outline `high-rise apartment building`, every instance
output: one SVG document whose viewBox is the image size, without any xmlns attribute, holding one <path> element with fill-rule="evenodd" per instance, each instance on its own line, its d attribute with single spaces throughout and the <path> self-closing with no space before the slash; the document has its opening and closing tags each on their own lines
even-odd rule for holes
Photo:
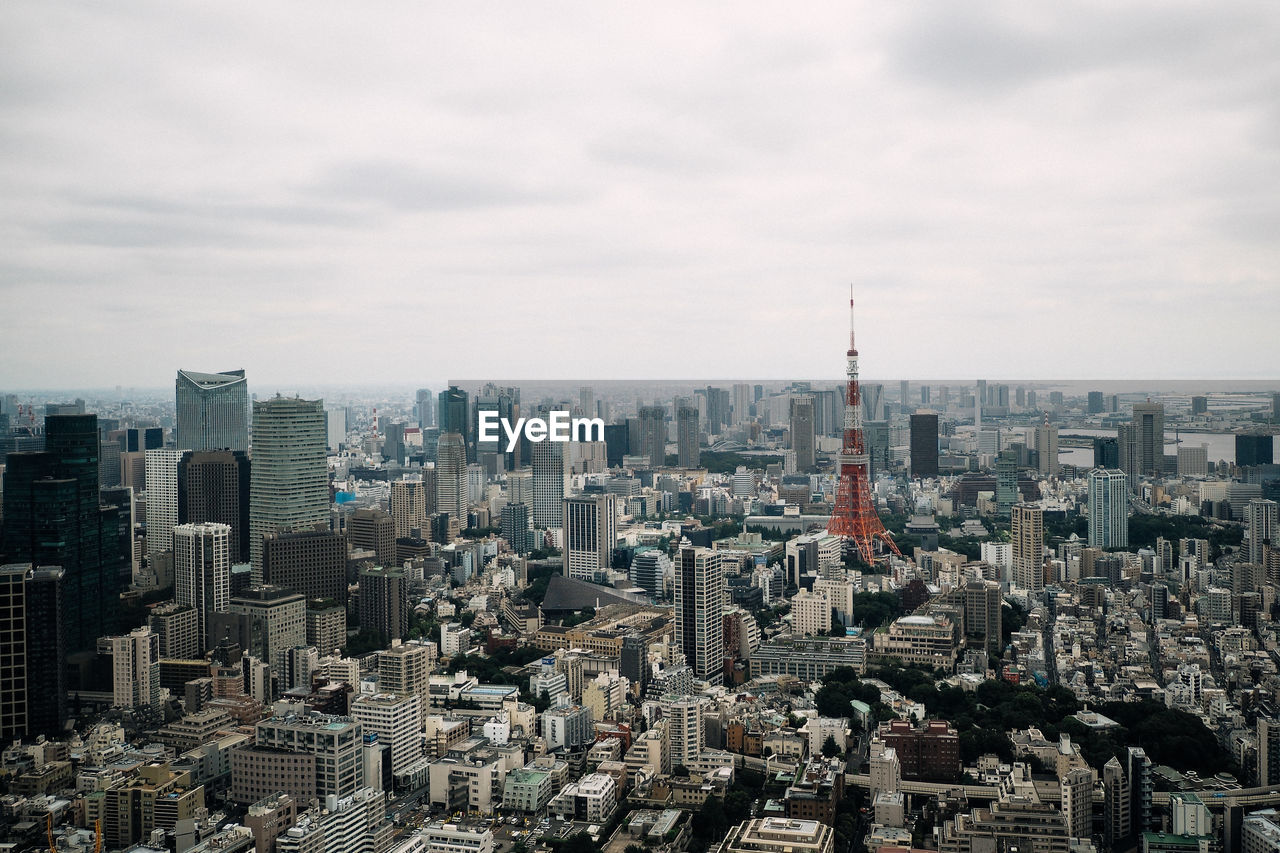
<svg viewBox="0 0 1280 853">
<path fill-rule="evenodd" d="M 230 527 L 224 524 L 203 523 L 178 525 L 173 532 L 174 572 L 174 597 L 177 604 L 190 606 L 196 611 L 198 624 L 198 644 L 200 654 L 217 645 L 217 638 L 211 636 L 212 614 L 229 612 L 230 598 Z"/>
<path fill-rule="evenodd" d="M 113 694 L 113 707 L 124 708 L 134 708 L 158 705 L 160 698 L 159 651 L 159 638 L 150 628 L 145 626 L 135 629 L 127 635 L 101 638 L 99 642 L 99 652 L 111 658 Z"/>
<path fill-rule="evenodd" d="M 67 718 L 67 696 L 64 654 L 64 626 L 62 602 L 64 570 L 56 567 L 33 568 L 29 563 L 0 566 L 0 740 L 7 742 L 39 734 L 54 735 L 61 733 Z"/>
<path fill-rule="evenodd" d="M 1134 404 L 1132 425 L 1135 456 L 1134 461 L 1138 476 L 1158 477 L 1162 475 L 1164 463 L 1164 407 L 1162 403 L 1147 402 Z"/>
<path fill-rule="evenodd" d="M 1040 507 L 1019 503 L 1011 508 L 1011 530 L 1013 550 L 1013 582 L 1016 587 L 1033 592 L 1043 590 L 1043 552 L 1044 534 L 1043 511 Z"/>
<path fill-rule="evenodd" d="M 789 426 L 791 445 L 796 461 L 796 472 L 809 473 L 816 470 L 814 411 L 814 397 L 808 393 L 791 396 L 789 411 Z"/>
<path fill-rule="evenodd" d="M 366 565 L 360 569 L 358 607 L 360 628 L 382 633 L 389 640 L 403 639 L 407 635 L 411 608 L 409 593 L 409 582 L 404 570 L 396 568 Z"/>
<path fill-rule="evenodd" d="M 391 482 L 390 509 L 397 538 L 409 537 L 415 529 L 419 535 L 427 528 L 428 508 L 427 485 L 419 475 L 413 478 L 405 477 Z M 435 505 L 435 494 L 430 502 L 433 509 Z"/>
<path fill-rule="evenodd" d="M 1060 470 L 1058 436 L 1058 428 L 1047 423 L 1034 428 L 1034 447 L 1037 453 L 1038 465 L 1038 470 L 1041 474 L 1052 475 L 1058 474 Z"/>
<path fill-rule="evenodd" d="M 1091 548 L 1119 548 L 1128 546 L 1128 478 L 1124 471 L 1113 469 L 1093 469 L 1088 476 L 1088 543 Z"/>
<path fill-rule="evenodd" d="M 557 528 L 562 526 L 563 516 L 563 502 L 566 494 L 568 478 L 563 442 L 544 441 L 532 444 L 533 523 L 538 528 Z"/>
<path fill-rule="evenodd" d="M 910 416 L 909 438 L 910 444 L 911 478 L 937 478 L 939 471 L 939 437 L 938 414 L 930 412 L 919 412 Z"/>
<path fill-rule="evenodd" d="M 529 507 L 522 503 L 508 503 L 503 506 L 501 517 L 501 534 L 515 553 L 522 556 L 528 553 L 533 548 L 533 541 L 529 525 Z"/>
<path fill-rule="evenodd" d="M 679 560 L 675 567 L 675 626 L 676 640 L 697 677 L 714 684 L 722 684 L 724 657 L 723 634 L 724 578 L 720 553 L 707 548 L 685 547 L 680 550 Z"/>
<path fill-rule="evenodd" d="M 699 423 L 698 410 L 691 406 L 681 406 L 677 411 L 677 434 L 678 466 L 684 468 L 697 468 L 700 461 L 699 432 Z"/>
<path fill-rule="evenodd" d="M 643 406 L 639 408 L 640 442 L 638 452 L 634 442 L 631 447 L 632 453 L 648 456 L 651 469 L 665 466 L 667 437 L 666 412 L 664 406 L 654 406 Z"/>
<path fill-rule="evenodd" d="M 5 561 L 63 568 L 62 597 L 65 619 L 65 654 L 95 650 L 98 637 L 115 634 L 120 594 L 127 571 L 127 542 L 121 542 L 118 507 L 100 505 L 99 478 L 99 440 L 96 415 L 51 415 L 45 419 L 45 451 L 13 452 L 6 455 L 3 500 L 2 538 Z"/>
<path fill-rule="evenodd" d="M 460 527 L 465 527 L 469 503 L 465 438 L 462 433 L 450 431 L 440 435 L 435 472 L 436 478 L 437 512 L 446 513 L 459 522 Z"/>
<path fill-rule="evenodd" d="M 568 497 L 563 500 L 564 573 L 567 577 L 592 581 L 598 572 L 607 572 L 611 565 L 613 551 L 617 544 L 617 520 L 616 497 L 611 494 L 593 494 Z"/>
<path fill-rule="evenodd" d="M 183 451 L 171 449 L 146 450 L 146 495 L 147 551 L 152 560 L 159 554 L 172 550 L 172 529 L 179 524 L 178 464 Z"/>
<path fill-rule="evenodd" d="M 250 562 L 249 547 L 250 466 L 247 454 L 241 451 L 222 450 L 218 451 L 188 451 L 181 454 L 177 469 L 177 524 L 212 522 L 230 526 L 230 553 L 233 564 Z"/>
<path fill-rule="evenodd" d="M 1278 511 L 1280 507 L 1275 501 L 1264 499 L 1251 499 L 1246 506 L 1245 515 L 1247 534 L 1248 563 L 1262 565 L 1264 561 L 1264 546 L 1280 544 L 1277 539 Z"/>
<path fill-rule="evenodd" d="M 241 369 L 219 373 L 206 373 L 178 370 L 176 380 L 176 427 L 175 442 L 178 447 L 201 451 L 222 449 L 248 451 L 249 399 L 245 371 Z"/>
<path fill-rule="evenodd" d="M 253 448 L 250 483 L 250 554 L 255 580 L 260 580 L 262 564 L 262 538 L 266 533 L 314 528 L 318 524 L 328 524 L 330 497 L 327 462 L 326 425 L 323 400 L 277 397 L 253 403 Z"/>
</svg>

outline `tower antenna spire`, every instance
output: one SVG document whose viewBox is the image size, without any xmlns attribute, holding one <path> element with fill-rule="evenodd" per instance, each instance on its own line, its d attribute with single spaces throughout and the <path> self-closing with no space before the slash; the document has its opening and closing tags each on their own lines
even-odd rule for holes
<svg viewBox="0 0 1280 853">
<path fill-rule="evenodd" d="M 857 350 L 854 344 L 854 311 L 853 288 L 850 284 L 850 343 L 847 355 L 847 377 L 844 428 L 839 467 L 836 503 L 828 527 L 830 534 L 843 536 L 864 561 L 871 565 L 875 561 L 877 541 L 887 551 L 901 555 L 899 550 L 877 514 L 871 489 L 870 472 L 870 456 L 866 449 L 863 431 Z"/>
</svg>

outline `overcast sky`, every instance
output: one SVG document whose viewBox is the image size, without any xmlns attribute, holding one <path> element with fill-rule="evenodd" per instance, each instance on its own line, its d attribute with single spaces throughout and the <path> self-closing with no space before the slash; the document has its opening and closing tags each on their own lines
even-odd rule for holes
<svg viewBox="0 0 1280 853">
<path fill-rule="evenodd" d="M 1280 12 L 1278 4 L 976 3 L 685 4 L 639 3 L 7 3 L 0 7 L 0 388 L 166 386 L 177 369 L 247 369 L 254 388 L 324 382 L 430 383 L 447 376 L 549 378 L 841 376 L 848 284 L 857 285 L 864 375 L 951 378 L 1274 378 L 1280 358 Z"/>
</svg>

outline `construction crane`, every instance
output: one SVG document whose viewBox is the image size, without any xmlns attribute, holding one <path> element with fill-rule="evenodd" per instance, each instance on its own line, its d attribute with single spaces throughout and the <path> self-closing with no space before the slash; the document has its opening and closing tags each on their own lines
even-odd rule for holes
<svg viewBox="0 0 1280 853">
<path fill-rule="evenodd" d="M 51 811 L 47 813 L 47 835 L 48 845 L 50 853 L 58 853 L 53 833 L 53 815 Z M 101 853 L 103 845 L 103 839 L 100 819 L 94 821 L 95 839 L 94 853 Z"/>
</svg>

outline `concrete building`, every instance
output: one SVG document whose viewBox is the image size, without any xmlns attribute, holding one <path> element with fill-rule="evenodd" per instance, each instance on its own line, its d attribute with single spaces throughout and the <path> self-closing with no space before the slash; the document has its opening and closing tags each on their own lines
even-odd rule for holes
<svg viewBox="0 0 1280 853">
<path fill-rule="evenodd" d="M 178 490 L 178 463 L 184 451 L 162 448 L 145 451 L 146 482 L 147 553 L 153 560 L 159 555 L 173 548 L 172 531 L 178 524 L 179 507 Z"/>
<path fill-rule="evenodd" d="M 304 706 L 277 703 L 275 715 L 256 724 L 256 747 L 310 755 L 315 757 L 315 790 L 318 797 L 335 795 L 341 798 L 352 795 L 363 784 L 362 737 L 363 731 L 361 723 L 353 718 L 307 713 Z M 260 796 L 248 801 L 256 801 Z"/>
<path fill-rule="evenodd" d="M 777 817 L 763 817 L 752 819 L 733 827 L 719 847 L 719 853 L 834 853 L 834 832 L 831 827 L 815 820 L 802 820 Z"/>
<path fill-rule="evenodd" d="M 293 647 L 306 645 L 306 601 L 300 594 L 275 586 L 250 587 L 241 595 L 230 598 L 229 613 L 247 617 L 254 626 L 252 636 L 261 638 L 261 647 L 247 650 L 269 664 L 273 675 L 282 679 L 287 670 L 287 653 Z"/>
<path fill-rule="evenodd" d="M 177 446 L 199 451 L 214 450 L 248 451 L 249 401 L 245 371 L 240 370 L 212 373 L 178 370 L 175 384 L 176 414 L 175 442 Z"/>
<path fill-rule="evenodd" d="M 250 555 L 256 582 L 261 582 L 262 560 L 262 538 L 266 533 L 311 529 L 328 523 L 330 500 L 327 458 L 327 428 L 323 401 L 278 397 L 253 402 L 253 451 L 250 475 Z"/>
<path fill-rule="evenodd" d="M 598 573 L 607 573 L 611 566 L 613 551 L 617 543 L 617 516 L 616 497 L 610 494 L 568 496 L 563 502 L 562 517 L 564 540 L 563 562 L 565 575 L 570 578 L 593 581 Z"/>
<path fill-rule="evenodd" d="M 540 528 L 561 528 L 563 521 L 563 503 L 568 490 L 568 468 L 564 442 L 542 441 L 531 445 L 533 499 L 532 504 L 534 526 Z"/>
<path fill-rule="evenodd" d="M 1031 592 L 1038 592 L 1044 588 L 1044 533 L 1043 510 L 1039 507 L 1026 504 L 1017 504 L 1011 508 L 1011 530 L 1013 550 L 1013 582 L 1015 587 Z"/>
<path fill-rule="evenodd" d="M 197 651 L 201 654 L 216 644 L 217 640 L 211 636 L 212 617 L 214 613 L 230 613 L 230 550 L 231 528 L 225 523 L 180 524 L 172 530 L 174 565 L 174 599 L 177 604 L 194 608 L 197 620 Z"/>
<path fill-rule="evenodd" d="M 134 708 L 159 705 L 160 699 L 159 646 L 157 635 L 147 627 L 140 627 L 123 636 L 102 638 L 99 642 L 99 654 L 110 656 L 113 688 L 113 707 L 124 708 Z"/>
<path fill-rule="evenodd" d="M 720 553 L 707 548 L 683 547 L 680 552 L 675 574 L 675 626 L 676 640 L 697 677 L 713 684 L 722 684 L 724 651 L 723 638 L 724 579 Z"/>
<path fill-rule="evenodd" d="M 832 626 L 832 605 L 825 595 L 815 593 L 808 590 L 801 590 L 791 601 L 792 630 L 796 636 L 820 636 L 830 634 Z"/>
<path fill-rule="evenodd" d="M 954 668 L 958 650 L 959 633 L 957 625 L 944 615 L 911 615 L 894 620 L 889 626 L 879 629 L 874 633 L 872 650 L 878 658 L 896 660 L 907 666 L 919 666 L 929 669 L 940 669 L 949 672 Z"/>
<path fill-rule="evenodd" d="M 362 694 L 351 701 L 351 716 L 362 724 L 364 733 L 376 733 L 380 744 L 390 744 L 392 774 L 399 775 L 423 758 L 423 743 L 421 734 L 422 704 L 426 700 L 416 693 L 400 695 L 385 692 L 374 694 Z"/>
<path fill-rule="evenodd" d="M 1090 547 L 1103 548 L 1122 548 L 1128 546 L 1129 493 L 1127 475 L 1123 471 L 1115 469 L 1094 469 L 1088 475 L 1088 543 Z"/>
</svg>

